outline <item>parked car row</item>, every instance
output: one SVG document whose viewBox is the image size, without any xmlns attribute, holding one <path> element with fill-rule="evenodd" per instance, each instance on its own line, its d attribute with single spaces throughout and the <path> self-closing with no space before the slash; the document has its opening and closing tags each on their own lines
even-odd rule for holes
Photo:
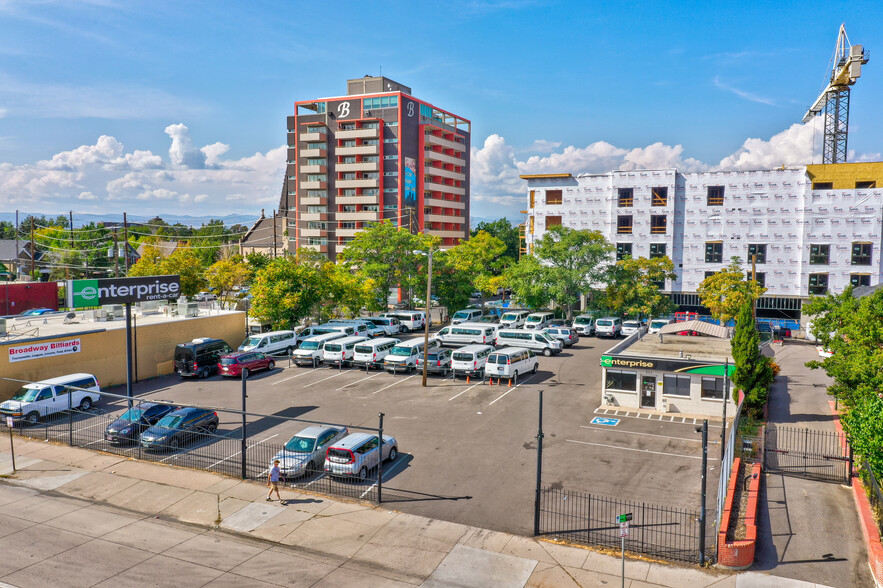
<svg viewBox="0 0 883 588">
<path fill-rule="evenodd" d="M 177 450 L 192 440 L 207 435 L 214 434 L 218 428 L 219 420 L 217 413 L 211 410 L 192 407 L 179 408 L 172 405 L 149 403 L 142 403 L 128 410 L 106 428 L 104 437 L 107 442 L 115 445 L 138 444 L 145 450 Z"/>
</svg>

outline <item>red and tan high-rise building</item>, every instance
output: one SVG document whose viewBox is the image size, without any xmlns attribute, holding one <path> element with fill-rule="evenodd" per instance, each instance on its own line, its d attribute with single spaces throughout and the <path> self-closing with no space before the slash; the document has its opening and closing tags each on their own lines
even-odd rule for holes
<svg viewBox="0 0 883 588">
<path fill-rule="evenodd" d="M 294 115 L 287 118 L 288 157 L 279 210 L 286 224 L 289 251 L 304 247 L 315 249 L 334 259 L 357 232 L 374 222 L 389 220 L 413 231 L 439 236 L 443 247 L 454 246 L 469 235 L 470 121 L 411 96 L 411 89 L 388 78 L 368 76 L 347 81 L 347 95 L 295 102 Z"/>
</svg>

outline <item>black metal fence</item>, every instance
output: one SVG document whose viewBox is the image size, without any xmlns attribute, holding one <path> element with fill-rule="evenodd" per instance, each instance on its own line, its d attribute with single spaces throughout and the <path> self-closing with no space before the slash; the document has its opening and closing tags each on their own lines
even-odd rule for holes
<svg viewBox="0 0 883 588">
<path fill-rule="evenodd" d="M 844 434 L 831 431 L 822 431 L 769 424 L 766 429 L 764 447 L 764 466 L 768 472 L 822 481 L 850 484 L 852 475 L 852 453 L 846 441 Z"/>
<path fill-rule="evenodd" d="M 265 431 L 268 423 L 258 426 L 254 419 L 270 419 L 275 425 L 285 421 L 292 424 L 291 435 L 312 424 L 327 424 L 286 417 L 245 413 L 253 421 L 246 424 L 244 440 L 242 426 L 226 430 L 203 427 L 150 448 L 138 441 L 140 429 L 122 442 L 108 440 L 106 433 L 109 425 L 118 419 L 128 405 L 128 398 L 102 391 L 102 405 L 112 411 L 92 407 L 87 410 L 73 407 L 41 416 L 34 424 L 16 418 L 11 433 L 20 436 L 63 443 L 75 447 L 81 447 L 142 460 L 214 472 L 243 479 L 266 480 L 274 458 L 282 452 L 287 438 L 280 442 L 258 439 L 259 435 L 251 435 L 249 428 Z M 325 473 L 323 455 L 309 461 L 303 475 L 284 479 L 281 486 L 372 502 L 382 502 L 382 486 L 387 476 L 384 471 L 392 471 L 398 462 L 392 460 L 367 469 L 361 478 L 358 471 L 351 478 L 331 477 Z M 345 425 L 350 433 L 358 432 L 381 433 L 382 416 L 376 428 Z M 227 409 L 211 409 L 228 417 L 233 415 L 240 421 L 243 412 Z M 0 415 L 0 433 L 9 435 L 6 415 Z M 137 409 L 146 401 L 134 399 L 132 405 Z M 151 404 L 168 404 L 150 399 Z"/>
<path fill-rule="evenodd" d="M 874 512 L 876 522 L 880 536 L 883 536 L 883 491 L 881 491 L 881 486 L 868 462 L 864 459 L 861 474 L 861 479 L 866 483 L 867 494 L 870 504 Z"/>
<path fill-rule="evenodd" d="M 625 550 L 665 559 L 693 563 L 699 563 L 700 517 L 698 509 L 669 507 L 581 492 L 543 487 L 540 500 L 540 535 L 588 545 L 596 545 L 618 549 L 621 545 L 620 524 L 616 521 L 619 514 L 632 513 Z M 713 552 L 714 536 L 706 539 L 709 552 Z"/>
</svg>

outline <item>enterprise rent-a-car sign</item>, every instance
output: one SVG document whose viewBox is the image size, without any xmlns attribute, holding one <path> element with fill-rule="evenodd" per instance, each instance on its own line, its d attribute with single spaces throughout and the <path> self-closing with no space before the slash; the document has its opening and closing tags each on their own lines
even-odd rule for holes
<svg viewBox="0 0 883 588">
<path fill-rule="evenodd" d="M 180 275 L 167 275 L 165 276 L 155 276 L 124 278 L 73 280 L 67 281 L 67 305 L 73 308 L 91 307 L 104 305 L 161 300 L 176 298 L 180 297 Z"/>
</svg>

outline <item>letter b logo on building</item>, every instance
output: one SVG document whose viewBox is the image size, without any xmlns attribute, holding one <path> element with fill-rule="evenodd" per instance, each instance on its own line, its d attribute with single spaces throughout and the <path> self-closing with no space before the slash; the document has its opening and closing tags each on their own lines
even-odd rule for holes
<svg viewBox="0 0 883 588">
<path fill-rule="evenodd" d="M 71 282 L 72 286 L 72 297 L 73 307 L 80 308 L 94 306 L 99 306 L 98 279 L 91 280 L 76 280 Z"/>
</svg>

